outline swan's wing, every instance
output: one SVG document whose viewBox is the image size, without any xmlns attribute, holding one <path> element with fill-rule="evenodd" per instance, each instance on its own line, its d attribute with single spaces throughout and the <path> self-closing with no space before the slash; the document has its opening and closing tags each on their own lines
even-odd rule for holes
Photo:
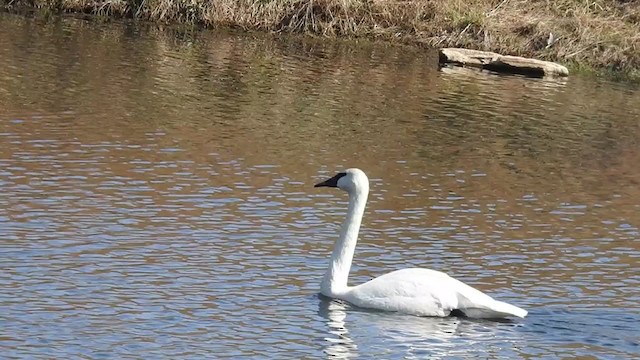
<svg viewBox="0 0 640 360">
<path fill-rule="evenodd" d="M 455 292 L 447 291 L 447 283 L 450 278 L 446 274 L 425 269 L 404 269 L 389 273 L 350 289 L 345 299 L 357 306 L 424 316 L 448 316 L 451 311 L 457 307 L 458 302 Z"/>
<path fill-rule="evenodd" d="M 485 294 L 441 272 L 433 270 L 417 268 L 413 269 L 405 269 L 392 272 L 350 289 L 345 296 L 345 300 L 350 302 L 357 306 L 427 316 L 448 316 L 452 310 L 459 309 L 469 317 L 484 318 L 501 318 L 509 316 L 515 316 L 524 317 L 527 312 L 512 305 L 497 301 Z"/>
</svg>

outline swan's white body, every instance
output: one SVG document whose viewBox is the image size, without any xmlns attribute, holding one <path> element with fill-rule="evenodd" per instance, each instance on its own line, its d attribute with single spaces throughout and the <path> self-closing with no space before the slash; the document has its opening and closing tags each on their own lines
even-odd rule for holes
<svg viewBox="0 0 640 360">
<path fill-rule="evenodd" d="M 360 169 L 349 169 L 316 186 L 337 187 L 349 193 L 349 202 L 347 215 L 334 249 L 329 267 L 321 283 L 321 293 L 326 296 L 346 301 L 359 307 L 399 312 L 423 316 L 449 316 L 453 310 L 461 311 L 465 316 L 475 318 L 502 318 L 512 316 L 523 317 L 527 316 L 527 311 L 512 305 L 497 300 L 441 272 L 429 269 L 413 268 L 399 270 L 381 276 L 355 287 L 348 286 L 348 277 L 369 190 L 368 177 Z"/>
</svg>

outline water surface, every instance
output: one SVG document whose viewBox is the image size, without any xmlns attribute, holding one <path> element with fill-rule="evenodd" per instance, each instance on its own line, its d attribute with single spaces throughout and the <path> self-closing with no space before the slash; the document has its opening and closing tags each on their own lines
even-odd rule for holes
<svg viewBox="0 0 640 360">
<path fill-rule="evenodd" d="M 40 20 L 4 14 L 0 16 L 0 263 L 0 349 L 6 358 L 114 358 L 402 358 L 463 359 L 488 358 L 638 358 L 640 310 L 640 91 L 632 86 L 576 77 L 563 82 L 494 75 L 456 69 L 437 69 L 433 53 L 375 45 L 204 31 L 188 32 L 127 23 L 101 24 L 74 19 Z M 351 276 L 352 285 L 404 266 L 420 266 L 444 271 L 492 295 L 531 311 L 526 319 L 507 322 L 425 318 L 367 311 L 317 296 L 318 287 L 347 205 L 345 195 L 335 190 L 313 189 L 312 184 L 346 167 L 361 167 L 371 178 L 371 193 Z"/>
</svg>

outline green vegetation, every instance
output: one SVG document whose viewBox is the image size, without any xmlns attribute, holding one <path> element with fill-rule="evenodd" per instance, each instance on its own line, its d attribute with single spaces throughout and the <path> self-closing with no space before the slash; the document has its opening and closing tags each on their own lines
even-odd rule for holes
<svg viewBox="0 0 640 360">
<path fill-rule="evenodd" d="M 640 78 L 640 0 L 453 0 L 447 1 L 425 0 L 0 0 L 4 8 L 27 7 L 70 12 L 80 12 L 108 16 L 124 16 L 163 22 L 193 23 L 210 27 L 223 26 L 279 32 L 305 33 L 330 37 L 362 37 L 407 43 L 431 47 L 462 47 L 537 58 L 560 62 L 575 70 L 623 74 Z"/>
</svg>

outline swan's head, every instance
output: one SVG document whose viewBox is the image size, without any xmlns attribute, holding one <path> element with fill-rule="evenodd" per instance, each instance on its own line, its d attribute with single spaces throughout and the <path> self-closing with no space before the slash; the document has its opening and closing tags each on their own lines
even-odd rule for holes
<svg viewBox="0 0 640 360">
<path fill-rule="evenodd" d="M 331 178 L 317 184 L 313 187 L 336 187 L 349 193 L 362 192 L 368 192 L 369 188 L 369 182 L 367 176 L 362 170 L 355 168 L 351 168 L 337 174 Z"/>
</svg>

